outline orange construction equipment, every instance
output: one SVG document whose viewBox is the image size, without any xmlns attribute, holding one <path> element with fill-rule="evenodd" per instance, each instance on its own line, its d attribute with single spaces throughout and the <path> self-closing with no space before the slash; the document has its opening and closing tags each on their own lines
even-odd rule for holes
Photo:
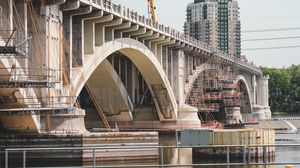
<svg viewBox="0 0 300 168">
<path fill-rule="evenodd" d="M 155 11 L 156 7 L 154 5 L 154 0 L 148 0 L 148 6 L 150 10 L 151 14 L 151 18 L 153 22 L 153 23 L 157 22 L 156 18 L 156 14 Z"/>
</svg>

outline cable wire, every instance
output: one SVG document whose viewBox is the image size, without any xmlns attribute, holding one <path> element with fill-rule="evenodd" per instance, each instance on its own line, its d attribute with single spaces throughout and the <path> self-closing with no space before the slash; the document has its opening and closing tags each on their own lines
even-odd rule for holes
<svg viewBox="0 0 300 168">
<path fill-rule="evenodd" d="M 300 27 L 293 27 L 289 28 L 284 28 L 270 29 L 264 29 L 250 30 L 242 31 L 242 33 L 254 33 L 263 32 L 267 32 L 282 31 L 296 30 L 300 30 Z"/>
<path fill-rule="evenodd" d="M 243 49 L 241 50 L 246 51 L 261 50 L 265 50 L 280 49 L 295 48 L 300 48 L 300 45 L 297 45 L 293 46 L 287 46 L 273 47 L 258 48 L 249 48 Z"/>
<path fill-rule="evenodd" d="M 292 37 L 293 36 L 289 37 L 283 37 L 269 38 L 265 38 L 255 39 L 251 39 L 241 40 L 244 41 L 264 41 L 277 40 L 292 39 L 296 39 L 300 38 L 300 36 L 296 36 Z"/>
</svg>

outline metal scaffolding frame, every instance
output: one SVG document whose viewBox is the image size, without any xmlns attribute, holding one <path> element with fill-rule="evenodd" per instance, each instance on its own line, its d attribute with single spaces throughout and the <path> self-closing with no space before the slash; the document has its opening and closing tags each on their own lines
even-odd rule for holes
<svg viewBox="0 0 300 168">
<path fill-rule="evenodd" d="M 187 104 L 198 107 L 200 119 L 204 121 L 209 120 L 214 120 L 216 118 L 222 121 L 226 118 L 226 108 L 235 107 L 240 107 L 241 103 L 240 100 L 241 94 L 239 91 L 238 85 L 234 83 L 235 78 L 239 73 L 239 69 L 233 66 L 228 65 L 228 63 L 222 61 L 220 58 L 213 55 L 213 56 L 206 60 L 206 64 L 207 63 L 211 65 L 211 69 L 208 69 L 202 72 L 196 79 L 192 89 L 188 96 L 187 100 Z"/>
<path fill-rule="evenodd" d="M 0 68 L 0 72 L 6 72 L 0 74 L 0 88 L 54 88 L 56 83 L 60 83 L 56 80 L 56 75 L 57 71 L 53 69 L 43 68 L 33 68 L 21 69 L 23 68 L 12 66 L 14 67 L 8 68 Z"/>
<path fill-rule="evenodd" d="M 51 114 L 70 113 L 75 111 L 77 107 L 74 107 L 74 102 L 75 104 L 76 97 L 66 96 L 53 96 L 49 97 L 36 97 L 18 98 L 2 100 L 0 107 L 0 112 L 2 113 L 6 112 L 11 114 L 14 113 L 18 113 L 22 112 L 25 114 L 34 112 L 36 114 L 40 113 L 38 114 L 44 113 Z"/>
<path fill-rule="evenodd" d="M 24 33 L 16 28 L 12 30 L 0 30 L 0 57 L 9 58 L 9 57 L 22 58 L 28 58 L 31 54 L 32 56 L 32 42 L 31 38 L 29 38 L 25 37 Z"/>
</svg>

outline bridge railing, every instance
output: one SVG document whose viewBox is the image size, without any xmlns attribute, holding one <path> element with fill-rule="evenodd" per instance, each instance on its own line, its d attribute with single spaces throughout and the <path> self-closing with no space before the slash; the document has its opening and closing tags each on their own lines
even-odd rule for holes
<svg viewBox="0 0 300 168">
<path fill-rule="evenodd" d="M 90 155 L 92 161 L 83 167 L 101 167 L 106 168 L 111 167 L 115 168 L 140 167 L 188 167 L 198 166 L 205 167 L 210 166 L 227 167 L 234 166 L 245 167 L 262 165 L 266 167 L 270 165 L 283 165 L 287 164 L 292 165 L 300 165 L 299 158 L 293 158 L 298 160 L 298 162 L 286 161 L 277 161 L 269 154 L 267 152 L 269 148 L 282 148 L 287 151 L 289 147 L 290 148 L 299 148 L 300 144 L 279 144 L 275 145 L 271 144 L 272 145 L 252 145 L 248 146 L 244 145 L 218 145 L 196 146 L 183 146 L 179 145 L 173 146 L 108 146 L 100 146 L 72 147 L 40 148 L 8 148 L 4 149 L 4 167 L 9 168 L 11 164 L 12 160 L 12 155 L 18 155 L 19 162 L 21 162 L 23 168 L 27 168 L 30 163 L 30 154 L 35 153 L 51 154 L 55 153 L 56 154 L 69 152 L 71 154 L 75 152 L 83 151 Z M 101 152 L 117 151 L 119 153 L 125 153 L 129 151 L 133 151 L 135 150 L 158 150 L 160 162 L 156 164 L 152 163 L 147 164 L 144 160 L 139 164 L 135 164 L 130 165 L 125 163 L 121 164 L 111 163 L 115 165 L 97 165 L 97 154 Z M 169 163 L 166 157 L 165 152 L 171 149 L 189 149 L 187 148 L 210 149 L 224 149 L 225 153 L 225 157 L 219 158 L 219 163 L 216 163 L 217 159 L 212 163 L 208 161 L 203 161 L 200 163 Z M 263 157 L 258 159 L 253 159 L 253 149 L 260 149 L 263 153 Z M 232 157 L 237 153 L 233 152 L 237 149 L 241 152 L 241 159 L 237 160 L 233 160 Z M 60 162 L 59 156 L 55 157 Z M 280 153 L 280 151 L 277 153 L 275 150 L 275 155 Z M 39 161 L 44 158 L 39 157 Z M 64 164 L 66 167 L 71 165 Z M 44 162 L 44 163 L 46 167 L 47 162 Z M 67 162 L 70 164 L 72 162 Z"/>
<path fill-rule="evenodd" d="M 172 28 L 166 26 L 157 22 L 154 23 L 151 19 L 147 18 L 143 15 L 140 15 L 135 11 L 120 5 L 113 4 L 110 0 L 91 0 L 89 1 L 101 7 L 108 12 L 114 12 L 114 13 L 119 15 L 124 18 L 137 23 L 141 25 L 145 25 L 151 28 L 155 29 L 159 32 L 183 42 L 193 47 L 209 51 L 211 51 L 211 53 L 215 52 L 217 56 L 219 56 L 236 63 L 240 65 L 240 66 L 253 71 L 260 74 L 261 72 L 259 68 L 246 62 L 241 62 L 243 61 L 233 59 L 233 57 L 227 53 L 224 52 L 218 49 L 214 49 L 209 45 L 201 41 L 191 37 Z"/>
</svg>

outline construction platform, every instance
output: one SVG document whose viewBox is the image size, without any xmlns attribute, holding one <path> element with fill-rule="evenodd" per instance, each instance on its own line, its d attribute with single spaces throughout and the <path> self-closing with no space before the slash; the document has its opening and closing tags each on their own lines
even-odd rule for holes
<svg viewBox="0 0 300 168">
<path fill-rule="evenodd" d="M 55 84 L 59 82 L 50 82 L 46 80 L 45 81 L 37 80 L 27 80 L 21 81 L 22 80 L 18 81 L 0 81 L 0 88 L 51 88 L 55 87 Z"/>
</svg>

